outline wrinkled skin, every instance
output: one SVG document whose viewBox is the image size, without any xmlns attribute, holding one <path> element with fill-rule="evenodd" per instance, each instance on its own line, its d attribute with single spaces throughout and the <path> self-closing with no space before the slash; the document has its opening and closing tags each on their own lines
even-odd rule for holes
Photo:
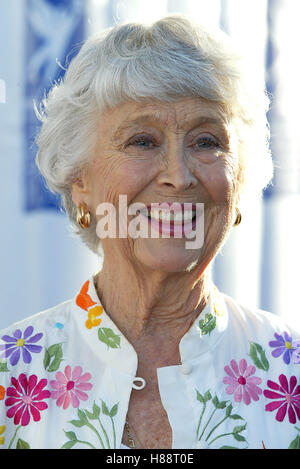
<svg viewBox="0 0 300 469">
<path fill-rule="evenodd" d="M 96 214 L 97 205 L 108 201 L 118 208 L 119 194 L 126 194 L 128 206 L 136 201 L 149 205 L 154 202 L 204 202 L 204 242 L 202 247 L 197 249 L 185 249 L 185 238 L 137 238 L 103 239 L 104 263 L 101 271 L 96 278 L 96 287 L 104 308 L 135 348 L 139 362 L 137 376 L 143 376 L 148 384 L 144 390 L 132 392 L 128 414 L 133 428 L 137 429 L 136 438 L 144 448 L 171 447 L 171 431 L 167 417 L 161 403 L 157 384 L 156 367 L 180 363 L 179 342 L 204 307 L 209 293 L 209 277 L 210 263 L 229 233 L 234 222 L 239 189 L 239 160 L 237 138 L 233 127 L 225 120 L 219 104 L 199 98 L 184 98 L 172 103 L 165 103 L 153 100 L 149 102 L 127 102 L 104 112 L 99 121 L 98 139 L 88 167 L 82 173 L 82 177 L 72 188 L 73 201 L 77 206 L 84 201 L 92 213 Z"/>
</svg>

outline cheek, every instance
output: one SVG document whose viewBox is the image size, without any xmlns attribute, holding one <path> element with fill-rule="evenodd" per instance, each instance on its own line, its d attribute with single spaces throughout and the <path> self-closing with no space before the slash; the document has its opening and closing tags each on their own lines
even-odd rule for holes
<svg viewBox="0 0 300 469">
<path fill-rule="evenodd" d="M 198 172 L 197 177 L 202 187 L 204 187 L 208 195 L 209 200 L 211 204 L 215 205 L 220 206 L 228 205 L 233 197 L 235 192 L 235 178 L 229 166 L 223 164 L 221 165 L 215 165 L 208 167 L 202 167 Z"/>
<path fill-rule="evenodd" d="M 150 161 L 140 161 L 122 158 L 117 155 L 117 157 L 105 160 L 106 161 L 97 167 L 94 167 L 93 174 L 93 183 L 94 201 L 98 203 L 102 201 L 109 202 L 117 205 L 119 195 L 126 195 L 128 199 L 128 203 L 149 184 L 153 176 L 154 166 Z"/>
</svg>

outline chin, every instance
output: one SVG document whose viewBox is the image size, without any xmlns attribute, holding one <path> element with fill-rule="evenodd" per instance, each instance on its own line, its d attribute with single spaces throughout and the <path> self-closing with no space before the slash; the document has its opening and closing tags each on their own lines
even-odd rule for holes
<svg viewBox="0 0 300 469">
<path fill-rule="evenodd" d="M 196 250 L 186 249 L 183 240 L 177 244 L 173 243 L 168 239 L 164 240 L 156 240 L 156 245 L 153 243 L 146 245 L 142 245 L 141 243 L 137 243 L 134 250 L 136 258 L 142 265 L 152 270 L 169 273 L 191 271 L 200 260 L 201 254 L 201 249 Z"/>
</svg>

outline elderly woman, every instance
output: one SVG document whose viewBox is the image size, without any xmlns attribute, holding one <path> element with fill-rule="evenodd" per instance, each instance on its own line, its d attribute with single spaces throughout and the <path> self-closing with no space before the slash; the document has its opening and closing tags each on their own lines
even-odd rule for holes
<svg viewBox="0 0 300 469">
<path fill-rule="evenodd" d="M 73 227 L 89 247 L 104 258 L 102 269 L 85 283 L 73 299 L 18 323 L 1 333 L 0 414 L 1 444 L 7 448 L 282 448 L 295 447 L 299 441 L 300 413 L 300 336 L 277 316 L 260 310 L 251 311 L 217 290 L 211 279 L 211 263 L 231 231 L 241 220 L 240 205 L 243 197 L 258 194 L 272 178 L 272 162 L 268 146 L 267 99 L 263 88 L 248 71 L 241 57 L 222 33 L 212 33 L 180 16 L 169 16 L 150 25 L 127 24 L 114 27 L 88 40 L 70 65 L 64 79 L 53 87 L 38 113 L 43 122 L 38 141 L 37 163 L 51 190 L 60 193 Z M 193 245 L 192 234 L 199 238 Z"/>
</svg>

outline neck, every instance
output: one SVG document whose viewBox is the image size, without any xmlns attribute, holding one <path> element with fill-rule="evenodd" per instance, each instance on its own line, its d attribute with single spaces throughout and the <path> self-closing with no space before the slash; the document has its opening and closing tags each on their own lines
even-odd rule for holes
<svg viewBox="0 0 300 469">
<path fill-rule="evenodd" d="M 198 267 L 188 272 L 177 273 L 169 273 L 139 269 L 129 263 L 104 262 L 103 267 L 94 280 L 99 298 L 106 312 L 134 347 L 151 337 L 151 343 L 166 342 L 177 344 L 190 327 L 206 305 L 210 291 L 211 283 L 210 268 L 203 271 Z"/>
</svg>

